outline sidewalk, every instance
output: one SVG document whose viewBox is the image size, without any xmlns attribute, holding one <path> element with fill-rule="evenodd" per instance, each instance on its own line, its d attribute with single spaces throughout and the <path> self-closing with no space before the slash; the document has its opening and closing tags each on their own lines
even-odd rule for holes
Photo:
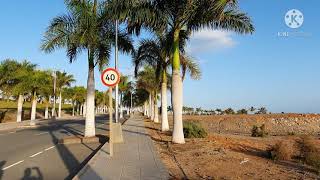
<svg viewBox="0 0 320 180">
<path fill-rule="evenodd" d="M 169 179 L 170 177 L 168 172 L 162 163 L 154 147 L 151 139 L 144 128 L 144 121 L 142 117 L 132 117 L 123 126 L 123 131 L 124 143 L 114 145 L 114 157 L 109 157 L 109 143 L 105 144 L 89 162 L 78 174 L 74 179 L 89 180 L 103 179 L 108 180 L 113 180 L 128 179 L 136 180 L 140 179 L 144 180 Z"/>
</svg>

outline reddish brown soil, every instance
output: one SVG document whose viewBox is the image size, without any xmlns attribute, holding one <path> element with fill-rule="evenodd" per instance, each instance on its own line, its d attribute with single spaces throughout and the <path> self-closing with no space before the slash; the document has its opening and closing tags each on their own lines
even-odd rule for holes
<svg viewBox="0 0 320 180">
<path fill-rule="evenodd" d="M 254 138 L 247 135 L 238 135 L 210 132 L 208 138 L 198 139 L 186 139 L 186 144 L 171 144 L 171 132 L 165 133 L 159 132 L 160 124 L 155 124 L 146 119 L 145 125 L 150 135 L 153 140 L 162 160 L 170 172 L 172 179 L 256 179 L 305 179 L 318 179 L 320 178 L 314 169 L 301 163 L 296 159 L 288 161 L 273 161 L 268 156 L 267 150 L 278 142 L 286 140 L 295 142 L 300 137 L 296 136 L 270 136 L 263 138 Z M 188 118 L 194 120 L 199 120 L 199 116 L 193 117 L 189 116 Z M 172 127 L 172 120 L 170 120 L 170 127 Z"/>
</svg>

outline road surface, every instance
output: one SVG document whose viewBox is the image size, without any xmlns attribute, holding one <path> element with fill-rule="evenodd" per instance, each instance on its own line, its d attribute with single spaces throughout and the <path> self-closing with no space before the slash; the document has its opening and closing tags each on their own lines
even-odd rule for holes
<svg viewBox="0 0 320 180">
<path fill-rule="evenodd" d="M 0 179 L 7 180 L 24 179 L 22 180 L 33 179 L 43 179 L 47 180 L 68 179 L 72 178 L 79 170 L 86 161 L 101 145 L 100 143 L 68 144 L 56 144 L 57 139 L 84 133 L 84 119 L 80 117 L 78 119 L 72 120 L 58 120 L 57 123 L 46 123 L 38 129 L 31 129 L 13 130 L 5 132 L 0 132 Z M 106 116 L 100 116 L 96 118 L 96 133 L 106 133 L 107 124 Z"/>
</svg>

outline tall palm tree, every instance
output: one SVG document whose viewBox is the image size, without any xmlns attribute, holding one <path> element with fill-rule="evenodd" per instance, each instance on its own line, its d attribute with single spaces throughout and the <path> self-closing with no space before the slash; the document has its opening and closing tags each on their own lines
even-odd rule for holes
<svg viewBox="0 0 320 180">
<path fill-rule="evenodd" d="M 137 87 L 143 89 L 144 89 L 149 92 L 149 111 L 151 115 L 151 120 L 152 120 L 157 123 L 158 121 L 159 123 L 158 114 L 157 98 L 160 86 L 160 82 L 157 78 L 156 75 L 155 70 L 153 67 L 149 66 L 145 66 L 143 70 L 144 71 L 140 71 L 137 76 L 138 78 L 137 83 Z"/>
<path fill-rule="evenodd" d="M 87 51 L 88 63 L 87 98 L 86 99 L 86 115 L 85 136 L 88 137 L 95 136 L 95 103 L 95 90 L 94 69 L 97 65 L 101 71 L 104 66 L 108 64 L 112 45 L 115 44 L 115 32 L 114 23 L 105 17 L 108 13 L 99 2 L 98 0 L 65 0 L 68 10 L 68 14 L 62 15 L 57 17 L 52 20 L 45 34 L 41 47 L 45 52 L 49 53 L 58 48 L 67 48 L 67 55 L 71 63 L 75 61 L 79 53 L 83 51 Z M 119 49 L 125 52 L 130 52 L 133 48 L 131 40 L 126 33 L 119 32 L 118 43 L 119 45 Z"/>
<path fill-rule="evenodd" d="M 161 84 L 161 105 L 162 123 L 161 131 L 169 131 L 169 126 L 167 112 L 167 93 L 168 75 L 167 73 L 172 61 L 169 61 L 170 51 L 170 38 L 168 34 L 166 35 L 158 35 L 156 39 L 150 39 L 141 41 L 137 51 L 136 52 L 133 59 L 135 66 L 135 74 L 136 76 L 138 71 L 141 66 L 148 65 L 153 66 L 156 70 L 156 77 L 160 78 Z M 201 73 L 198 63 L 185 53 L 183 47 L 181 47 L 181 52 L 184 53 L 180 56 L 181 60 L 180 62 L 182 67 L 182 79 L 184 79 L 187 72 L 190 72 L 191 78 L 196 79 L 200 79 Z"/>
<path fill-rule="evenodd" d="M 180 48 L 182 40 L 188 40 L 191 34 L 204 28 L 227 30 L 228 31 L 234 31 L 241 34 L 249 34 L 255 32 L 250 18 L 244 13 L 239 10 L 237 0 L 154 0 L 142 1 L 130 0 L 109 0 L 109 9 L 115 16 L 128 23 L 128 29 L 137 34 L 139 34 L 142 27 L 146 27 L 154 31 L 163 31 L 171 33 L 172 43 L 171 53 L 172 63 L 172 99 L 174 126 L 173 130 L 172 141 L 175 143 L 185 143 L 183 132 L 182 111 L 183 90 L 181 76 L 180 73 L 181 69 L 180 56 Z"/>
<path fill-rule="evenodd" d="M 72 86 L 71 85 L 71 83 L 75 82 L 75 80 L 73 76 L 74 75 L 68 74 L 65 72 L 63 72 L 57 71 L 56 76 L 57 74 L 57 89 L 59 93 L 59 102 L 58 117 L 61 118 L 61 115 L 62 101 L 63 103 L 62 98 L 62 94 L 63 88 L 68 87 Z"/>
</svg>

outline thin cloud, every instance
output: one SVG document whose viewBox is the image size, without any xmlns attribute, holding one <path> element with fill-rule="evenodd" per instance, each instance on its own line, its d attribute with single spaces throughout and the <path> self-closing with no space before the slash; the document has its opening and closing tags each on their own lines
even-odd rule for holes
<svg viewBox="0 0 320 180">
<path fill-rule="evenodd" d="M 190 54 L 209 53 L 213 51 L 229 48 L 233 47 L 236 43 L 231 37 L 232 33 L 224 31 L 214 30 L 210 30 L 206 29 L 201 31 L 194 33 L 188 45 L 187 50 Z"/>
</svg>

